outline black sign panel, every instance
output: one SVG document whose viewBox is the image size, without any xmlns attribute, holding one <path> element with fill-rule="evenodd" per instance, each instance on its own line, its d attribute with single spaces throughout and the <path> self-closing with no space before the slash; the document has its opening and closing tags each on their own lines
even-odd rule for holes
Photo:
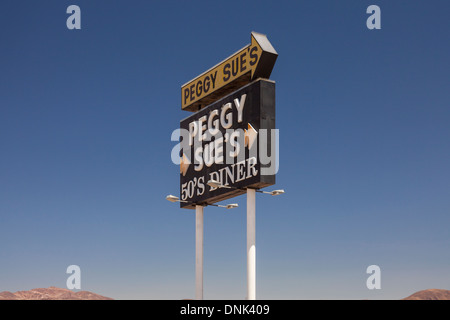
<svg viewBox="0 0 450 320">
<path fill-rule="evenodd" d="M 245 193 L 245 188 L 261 188 L 275 184 L 276 163 L 275 146 L 275 82 L 263 79 L 259 79 L 247 85 L 227 96 L 219 100 L 180 122 L 181 135 L 180 194 L 180 207 L 194 209 L 196 204 L 210 204 L 227 199 Z M 208 185 L 212 180 L 224 187 L 216 187 Z"/>
</svg>

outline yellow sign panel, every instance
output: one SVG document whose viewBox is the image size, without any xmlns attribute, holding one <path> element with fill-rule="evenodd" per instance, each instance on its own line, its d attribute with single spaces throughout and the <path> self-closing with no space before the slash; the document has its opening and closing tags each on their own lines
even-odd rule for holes
<svg viewBox="0 0 450 320">
<path fill-rule="evenodd" d="M 195 112 L 210 104 L 216 100 L 232 92 L 255 79 L 260 78 L 269 78 L 277 57 L 277 53 L 268 40 L 266 36 L 252 31 L 251 36 L 251 43 L 228 58 L 189 82 L 182 86 L 181 90 L 182 106 L 182 110 L 192 111 Z"/>
</svg>

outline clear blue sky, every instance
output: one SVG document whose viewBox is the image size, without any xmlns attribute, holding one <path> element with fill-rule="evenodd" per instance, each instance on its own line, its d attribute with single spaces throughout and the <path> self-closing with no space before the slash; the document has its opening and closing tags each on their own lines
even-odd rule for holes
<svg viewBox="0 0 450 320">
<path fill-rule="evenodd" d="M 23 1 L 3 0 L 0 9 L 0 291 L 28 290 L 37 287 L 66 286 L 66 267 L 73 264 L 81 266 L 81 288 L 118 299 L 179 299 L 195 297 L 195 214 L 165 200 L 165 195 L 179 192 L 179 167 L 171 163 L 171 133 L 189 113 L 180 110 L 180 86 L 249 43 L 251 30 L 266 34 L 279 55 L 271 77 L 276 83 L 276 125 L 280 132 L 280 168 L 275 187 L 287 190 L 279 197 L 257 195 L 257 299 L 399 299 L 426 288 L 450 289 L 450 34 L 448 1 L 373 1 L 357 0 L 335 1 Z M 204 295 L 206 299 L 245 299 L 246 290 L 246 222 L 245 195 L 234 199 L 241 207 L 230 211 L 211 207 L 205 209 Z M 81 30 L 66 29 L 66 8 L 73 3 L 81 7 Z M 381 267 L 381 290 L 366 289 L 366 268 L 373 263 Z M 366 8 L 373 3 L 381 8 L 381 30 L 368 30 Z"/>
</svg>

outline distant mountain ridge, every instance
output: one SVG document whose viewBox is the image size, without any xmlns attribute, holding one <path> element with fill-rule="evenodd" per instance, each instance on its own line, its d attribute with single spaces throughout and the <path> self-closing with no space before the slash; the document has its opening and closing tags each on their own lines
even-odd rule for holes
<svg viewBox="0 0 450 320">
<path fill-rule="evenodd" d="M 0 300 L 112 300 L 114 299 L 103 296 L 87 291 L 80 291 L 76 292 L 66 289 L 59 288 L 55 287 L 50 287 L 48 288 L 38 288 L 26 291 L 18 291 L 14 293 L 7 291 L 0 292 Z"/>
<path fill-rule="evenodd" d="M 80 291 L 76 292 L 66 289 L 54 287 L 47 288 L 39 288 L 26 291 L 18 291 L 14 293 L 7 291 L 0 292 L 0 300 L 114 300 L 114 299 L 97 294 L 87 291 Z M 450 290 L 438 289 L 428 289 L 419 291 L 401 300 L 450 300 Z"/>
<path fill-rule="evenodd" d="M 438 289 L 429 289 L 425 290 L 422 290 L 415 293 L 401 300 L 450 300 L 450 290 Z"/>
</svg>

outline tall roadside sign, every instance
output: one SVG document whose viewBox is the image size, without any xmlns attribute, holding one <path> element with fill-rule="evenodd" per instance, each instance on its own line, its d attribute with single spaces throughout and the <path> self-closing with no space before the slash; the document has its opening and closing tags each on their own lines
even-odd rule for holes
<svg viewBox="0 0 450 320">
<path fill-rule="evenodd" d="M 251 32 L 251 43 L 181 87 L 181 109 L 195 113 L 180 122 L 181 135 L 180 170 L 180 207 L 194 209 L 196 205 L 212 204 L 245 193 L 247 188 L 260 189 L 274 184 L 277 164 L 275 157 L 276 150 L 275 123 L 275 81 L 268 80 L 278 55 L 266 36 L 259 33 Z M 223 184 L 224 188 L 215 188 L 206 184 L 213 179 Z"/>
<path fill-rule="evenodd" d="M 278 168 L 278 131 L 275 127 L 275 82 L 269 79 L 278 55 L 265 35 L 251 32 L 251 43 L 216 65 L 185 84 L 181 88 L 181 109 L 194 113 L 180 122 L 180 197 L 170 197 L 180 202 L 182 208 L 195 209 L 196 215 L 196 299 L 203 300 L 203 208 L 220 201 L 247 193 L 247 299 L 252 300 L 256 298 L 256 277 L 255 220 L 256 204 L 255 195 L 258 189 L 275 184 L 275 178 Z M 274 190 L 280 193 L 284 190 Z"/>
</svg>

